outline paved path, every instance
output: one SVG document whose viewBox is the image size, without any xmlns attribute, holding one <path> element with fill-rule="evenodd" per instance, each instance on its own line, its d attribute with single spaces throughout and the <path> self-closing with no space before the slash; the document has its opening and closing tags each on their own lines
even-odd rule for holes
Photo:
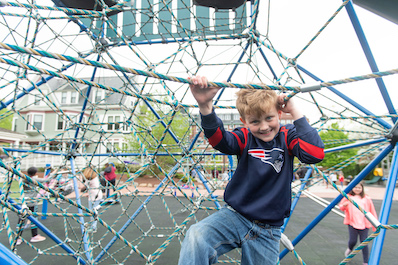
<svg viewBox="0 0 398 265">
<path fill-rule="evenodd" d="M 319 184 L 312 186 L 309 190 L 310 192 L 320 197 L 325 198 L 335 198 L 339 193 L 339 192 L 329 185 L 329 187 L 327 187 L 322 183 L 323 184 Z M 384 199 L 386 187 L 385 186 L 375 185 L 365 185 L 365 194 L 369 195 L 372 199 L 377 200 L 382 200 Z M 393 200 L 398 202 L 398 192 L 394 192 Z M 344 186 L 345 190 L 346 186 Z"/>
</svg>

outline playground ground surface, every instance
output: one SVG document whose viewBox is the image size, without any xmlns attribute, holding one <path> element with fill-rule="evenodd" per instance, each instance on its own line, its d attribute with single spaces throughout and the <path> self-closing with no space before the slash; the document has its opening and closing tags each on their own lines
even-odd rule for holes
<svg viewBox="0 0 398 265">
<path fill-rule="evenodd" d="M 320 221 L 317 226 L 308 233 L 294 248 L 306 264 L 326 265 L 339 264 L 344 258 L 344 252 L 347 247 L 348 235 L 347 227 L 343 223 L 343 218 L 335 213 L 330 213 Z M 298 203 L 293 214 L 290 219 L 286 229 L 285 233 L 291 241 L 304 230 L 318 215 L 325 208 L 303 194 Z M 396 247 L 398 243 L 398 235 L 396 230 L 388 230 L 385 237 L 382 253 L 379 264 L 397 264 L 396 252 Z M 173 265 L 177 263 L 180 246 L 178 240 L 173 240 L 155 264 L 162 265 Z M 366 193 L 372 197 L 378 214 L 380 213 L 385 186 L 369 185 L 365 187 Z M 310 188 L 310 192 L 330 202 L 339 194 L 330 187 L 328 189 L 321 183 Z M 66 264 L 76 264 L 76 261 L 71 257 L 51 256 L 39 257 L 39 264 L 53 265 Z M 150 213 L 153 220 L 160 220 L 164 219 L 164 207 L 160 200 L 154 198 L 150 205 L 151 209 Z M 63 222 L 59 222 L 59 218 L 48 218 L 42 222 L 56 234 L 63 234 Z M 398 213 L 397 194 L 395 194 L 388 224 L 398 224 Z M 281 261 L 280 264 L 284 265 L 297 264 L 301 264 L 292 253 L 288 253 Z M 106 215 L 100 216 L 106 221 L 113 213 L 117 216 L 120 211 L 116 205 L 109 208 Z M 169 195 L 166 199 L 171 209 L 179 209 L 179 203 Z M 360 252 L 347 264 L 358 265 L 362 265 L 362 256 Z M 47 240 L 39 243 L 34 243 L 37 248 L 47 248 L 54 244 L 48 238 Z M 145 264 L 145 262 L 139 257 L 133 257 L 124 264 Z M 24 243 L 18 246 L 18 253 L 24 253 L 28 246 Z M 97 264 L 117 264 L 113 261 L 110 258 Z M 7 246 L 7 238 L 3 235 L 0 239 L 1 243 Z M 102 226 L 94 236 L 99 237 L 103 235 Z M 148 190 L 154 189 L 143 184 L 139 189 Z M 231 253 L 231 257 L 239 257 L 239 253 Z M 28 230 L 23 236 L 30 238 Z M 196 218 L 201 219 L 204 215 L 198 214 Z M 174 211 L 177 218 L 179 217 L 177 211 Z M 130 232 L 127 228 L 125 236 Z M 140 247 L 145 252 L 145 246 Z M 185 216 L 180 216 L 182 221 Z M 220 196 L 222 196 L 222 191 L 220 191 Z M 11 220 L 11 222 L 16 222 L 16 220 Z M 133 234 L 134 230 L 129 233 Z"/>
</svg>

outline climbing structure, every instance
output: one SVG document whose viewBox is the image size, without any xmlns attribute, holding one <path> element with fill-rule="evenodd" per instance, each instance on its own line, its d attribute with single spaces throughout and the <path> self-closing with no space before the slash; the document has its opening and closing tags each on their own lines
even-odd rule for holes
<svg viewBox="0 0 398 265">
<path fill-rule="evenodd" d="M 356 136 L 340 142 L 345 145 L 325 150 L 329 153 L 359 147 L 359 152 L 348 160 L 339 161 L 331 170 L 339 171 L 365 157 L 371 158 L 371 162 L 331 204 L 280 254 L 281 262 L 288 250 L 295 252 L 294 247 L 346 194 L 384 159 L 392 154 L 391 169 L 396 167 L 397 116 L 386 85 L 394 80 L 397 69 L 379 70 L 352 2 L 333 1 L 327 4 L 313 3 L 305 8 L 324 18 L 310 19 L 300 28 L 302 17 L 284 16 L 283 6 L 257 1 L 198 1 L 184 0 L 88 1 L 82 6 L 81 1 L 54 0 L 50 1 L 2 1 L 0 9 L 0 78 L 2 121 L 13 117 L 14 131 L 25 132 L 32 140 L 29 146 L 3 147 L 0 165 L 6 175 L 2 189 L 3 216 L 0 237 L 6 254 L 8 248 L 19 256 L 14 256 L 16 264 L 41 264 L 56 256 L 72 265 L 72 260 L 78 264 L 153 264 L 163 261 L 176 264 L 176 255 L 187 228 L 193 223 L 219 208 L 222 203 L 222 185 L 205 172 L 207 165 L 222 159 L 233 169 L 233 160 L 213 150 L 201 136 L 200 124 L 196 118 L 197 108 L 188 88 L 190 75 L 205 75 L 217 86 L 223 87 L 215 103 L 217 113 L 231 113 L 234 109 L 234 93 L 238 88 L 271 89 L 287 93 L 288 97 L 295 97 L 314 126 L 320 130 L 332 130 L 329 124 L 338 121 L 347 125 L 341 131 Z M 89 207 L 81 174 L 90 165 L 100 174 L 105 163 L 110 161 L 116 164 L 121 175 L 114 190 L 106 185 L 102 188 L 109 191 L 109 197 L 97 208 Z M 397 170 L 391 170 L 387 183 L 387 193 L 379 221 L 373 220 L 378 229 L 371 257 L 374 261 L 380 258 L 384 233 L 388 227 L 389 204 L 395 186 Z M 51 179 L 61 174 L 69 180 L 56 187 L 39 183 L 24 174 L 27 167 L 38 162 L 40 156 L 53 158 L 45 176 Z M 47 210 L 32 213 L 26 207 L 23 179 L 41 191 L 42 196 L 36 200 Z M 341 57 L 345 41 L 341 34 L 330 33 L 336 23 L 344 23 L 351 37 L 358 37 L 355 53 Z M 21 237 L 21 230 L 27 219 L 36 224 L 48 238 L 40 249 L 30 242 L 27 230 Z M 156 181 L 152 189 L 139 186 L 141 177 L 149 174 Z M 225 263 L 236 263 L 240 254 L 234 252 L 219 259 Z M 74 193 L 67 198 L 62 187 L 73 183 Z M 98 221 L 98 231 L 94 233 L 89 229 L 94 219 Z M 313 167 L 316 176 L 328 179 L 317 167 Z M 331 75 L 331 66 L 341 69 L 341 74 Z M 325 141 L 326 146 L 336 144 L 337 140 Z M 22 245 L 16 245 L 18 237 L 23 239 Z M 371 67 L 358 68 L 358 62 Z M 61 223 L 61 228 L 49 229 Z M 294 3 L 290 3 L 289 9 L 294 9 Z M 25 221 L 18 224 L 18 217 Z"/>
</svg>

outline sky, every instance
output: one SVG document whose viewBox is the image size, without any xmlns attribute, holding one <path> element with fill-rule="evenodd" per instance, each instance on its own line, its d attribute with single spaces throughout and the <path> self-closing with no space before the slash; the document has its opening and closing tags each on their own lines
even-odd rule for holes
<svg viewBox="0 0 398 265">
<path fill-rule="evenodd" d="M 339 13 L 306 51 L 299 58 L 299 64 L 326 82 L 371 73 L 371 71 L 349 19 L 346 10 L 342 9 Z M 271 1 L 270 8 L 271 12 L 269 26 L 269 37 L 277 48 L 290 57 L 294 57 L 305 45 L 341 5 L 342 1 L 319 1 L 305 0 L 303 1 Z M 388 70 L 397 68 L 398 52 L 396 48 L 398 44 L 398 25 L 393 23 L 358 6 L 354 5 L 357 14 L 377 64 L 380 71 Z M 373 112 L 379 114 L 387 112 L 374 80 L 353 83 L 348 85 L 336 85 L 335 88 L 346 94 Z M 398 83 L 398 77 L 394 75 L 383 79 L 393 101 L 398 97 L 395 87 Z M 322 93 L 327 89 L 323 88 Z"/>
</svg>

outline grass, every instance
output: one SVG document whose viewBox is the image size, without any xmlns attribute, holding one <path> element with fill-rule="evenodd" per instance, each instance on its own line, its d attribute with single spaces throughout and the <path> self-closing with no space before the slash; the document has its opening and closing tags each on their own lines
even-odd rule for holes
<svg viewBox="0 0 398 265">
<path fill-rule="evenodd" d="M 10 192 L 11 196 L 9 197 L 13 198 L 17 198 L 20 197 L 19 190 L 19 185 L 17 181 L 12 181 Z M 6 183 L 2 182 L 0 182 L 1 192 L 4 193 Z"/>
</svg>

